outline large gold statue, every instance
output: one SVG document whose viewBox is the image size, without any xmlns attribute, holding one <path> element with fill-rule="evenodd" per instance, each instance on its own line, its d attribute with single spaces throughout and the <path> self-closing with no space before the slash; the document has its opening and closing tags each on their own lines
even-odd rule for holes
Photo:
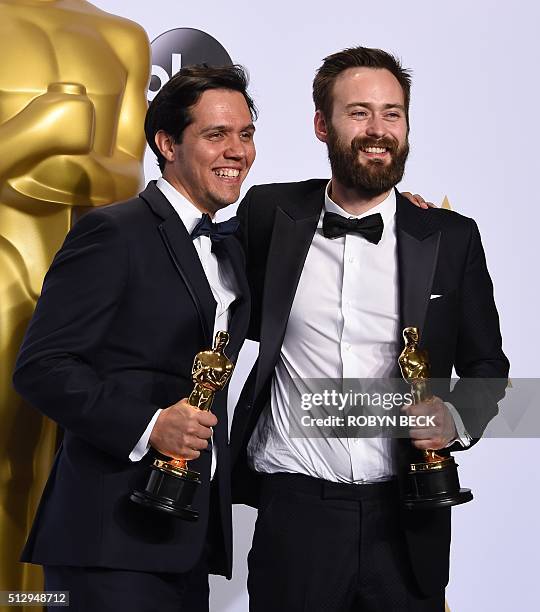
<svg viewBox="0 0 540 612">
<path fill-rule="evenodd" d="M 12 389 L 11 378 L 15 357 L 42 286 L 43 278 L 75 217 L 86 209 L 133 197 L 142 185 L 142 160 L 145 144 L 143 128 L 150 60 L 150 50 L 147 36 L 141 27 L 125 19 L 111 15 L 82 0 L 0 0 L 0 201 L 0 422 L 0 590 L 42 589 L 41 568 L 16 563 L 51 465 L 56 442 L 56 427 L 22 402 Z"/>
</svg>

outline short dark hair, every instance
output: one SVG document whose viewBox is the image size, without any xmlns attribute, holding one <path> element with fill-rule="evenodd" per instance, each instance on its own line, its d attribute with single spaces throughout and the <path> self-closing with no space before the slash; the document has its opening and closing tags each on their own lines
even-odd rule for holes
<svg viewBox="0 0 540 612">
<path fill-rule="evenodd" d="M 349 68 L 362 67 L 377 69 L 386 69 L 395 76 L 402 88 L 404 94 L 405 110 L 408 125 L 409 121 L 409 112 L 411 81 L 411 71 L 402 67 L 400 60 L 393 55 L 380 49 L 368 48 L 359 46 L 345 49 L 324 58 L 323 63 L 316 73 L 313 83 L 313 98 L 316 110 L 320 110 L 325 117 L 330 120 L 333 108 L 333 86 L 338 75 Z"/>
<path fill-rule="evenodd" d="M 223 89 L 237 91 L 243 95 L 248 106 L 252 119 L 257 119 L 257 110 L 253 100 L 247 91 L 249 79 L 246 69 L 239 65 L 234 65 L 219 67 L 213 67 L 205 65 L 192 65 L 180 69 L 163 87 L 150 104 L 146 115 L 144 127 L 147 142 L 157 157 L 160 170 L 164 170 L 166 161 L 159 150 L 155 143 L 155 136 L 158 131 L 162 130 L 172 137 L 175 143 L 180 143 L 185 129 L 192 123 L 193 119 L 190 110 L 198 101 L 205 91 L 215 89 Z"/>
</svg>

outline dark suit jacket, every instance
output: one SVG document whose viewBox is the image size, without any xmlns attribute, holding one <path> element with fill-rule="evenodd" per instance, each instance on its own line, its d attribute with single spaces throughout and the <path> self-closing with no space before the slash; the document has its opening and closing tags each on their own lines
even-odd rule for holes
<svg viewBox="0 0 540 612">
<path fill-rule="evenodd" d="M 502 351 L 498 317 L 493 298 L 493 291 L 475 221 L 450 211 L 440 209 L 420 210 L 397 193 L 396 229 L 397 235 L 401 330 L 406 326 L 418 326 L 421 334 L 421 346 L 429 351 L 432 378 L 450 379 L 453 365 L 459 377 L 503 379 L 482 396 L 482 411 L 472 409 L 465 382 L 459 383 L 448 398 L 460 412 L 466 428 L 473 432 L 480 432 L 497 410 L 496 402 L 503 395 L 509 363 Z M 257 186 L 249 191 L 239 208 L 243 241 L 248 264 L 248 276 L 252 293 L 252 312 L 249 337 L 260 341 L 259 357 L 247 381 L 236 410 L 231 436 L 233 463 L 233 501 L 257 506 L 259 478 L 247 467 L 246 446 L 262 411 L 268 406 L 270 385 L 302 268 L 314 234 L 324 201 L 324 190 L 328 180 L 311 180 L 298 183 Z M 438 591 L 447 583 L 450 534 L 450 509 L 439 509 L 432 511 L 403 511 L 402 520 L 414 569 L 420 587 L 426 594 Z M 396 445 L 397 468 L 402 487 L 409 463 L 416 458 L 409 440 L 397 440 Z M 430 294 L 441 294 L 441 298 L 430 300 Z M 457 443 L 448 450 L 461 450 Z"/>
<path fill-rule="evenodd" d="M 195 353 L 211 348 L 216 304 L 192 241 L 178 215 L 153 182 L 139 196 L 126 202 L 98 209 L 83 217 L 68 234 L 45 279 L 42 294 L 20 351 L 14 378 L 15 388 L 35 407 L 61 425 L 66 430 L 22 557 L 24 561 L 53 565 L 96 566 L 148 571 L 186 572 L 198 561 L 205 542 L 209 513 L 211 451 L 205 452 L 189 465 L 203 476 L 193 504 L 201 515 L 195 524 L 141 507 L 129 500 L 131 492 L 145 483 L 153 457 L 151 451 L 138 463 L 127 459 L 157 409 L 173 404 L 192 391 L 191 369 Z M 219 420 L 214 432 L 219 457 L 213 486 L 220 502 L 211 506 L 212 529 L 217 531 L 216 558 L 212 571 L 230 576 L 231 568 L 230 466 L 227 433 L 226 392 L 217 393 L 213 409 Z M 236 236 L 222 241 L 223 256 L 229 258 L 241 294 L 231 308 L 229 357 L 235 359 L 246 334 L 249 317 L 249 298 L 243 253 Z"/>
</svg>

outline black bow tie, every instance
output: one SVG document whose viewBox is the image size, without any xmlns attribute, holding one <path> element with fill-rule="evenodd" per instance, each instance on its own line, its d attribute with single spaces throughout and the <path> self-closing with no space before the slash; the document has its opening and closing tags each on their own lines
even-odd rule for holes
<svg viewBox="0 0 540 612">
<path fill-rule="evenodd" d="M 208 236 L 213 243 L 219 242 L 228 236 L 235 233 L 239 227 L 239 223 L 236 217 L 233 217 L 226 221 L 218 223 L 212 222 L 208 214 L 204 213 L 201 218 L 191 233 L 191 238 L 194 239 L 200 236 Z"/>
<path fill-rule="evenodd" d="M 374 244 L 378 244 L 382 236 L 384 224 L 380 213 L 373 214 L 359 219 L 347 218 L 338 214 L 330 212 L 325 212 L 323 219 L 323 233 L 326 238 L 334 239 L 343 236 L 348 233 L 357 233 L 363 236 L 365 239 Z"/>
</svg>

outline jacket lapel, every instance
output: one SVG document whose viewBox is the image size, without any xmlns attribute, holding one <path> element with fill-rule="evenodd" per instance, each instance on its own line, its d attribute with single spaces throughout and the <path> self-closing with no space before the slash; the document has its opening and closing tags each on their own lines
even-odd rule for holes
<svg viewBox="0 0 540 612">
<path fill-rule="evenodd" d="M 255 394 L 259 392 L 259 387 L 273 368 L 279 354 L 297 287 L 305 260 L 314 235 L 324 202 L 324 187 L 315 189 L 301 202 L 294 202 L 292 206 L 277 207 L 268 256 L 263 297 L 259 362 L 255 387 Z"/>
<path fill-rule="evenodd" d="M 400 307 L 400 326 L 398 332 L 398 355 L 403 347 L 402 331 L 407 326 L 418 326 L 421 340 L 434 277 L 436 271 L 441 233 L 439 228 L 432 225 L 433 216 L 428 211 L 419 209 L 413 205 L 396 191 L 396 227 Z M 394 468 L 400 476 L 399 485 L 402 490 L 405 485 L 404 475 L 408 472 L 410 463 L 415 455 L 410 439 L 394 439 Z"/>
<path fill-rule="evenodd" d="M 240 243 L 236 237 L 232 236 L 213 246 L 213 250 L 218 257 L 225 257 L 229 262 L 233 272 L 238 296 L 231 306 L 229 325 L 230 342 L 226 349 L 226 354 L 235 362 L 248 329 L 251 302 L 249 289 L 245 269 L 245 258 Z"/>
<path fill-rule="evenodd" d="M 161 237 L 174 265 L 189 293 L 197 310 L 205 338 L 205 348 L 211 347 L 213 341 L 212 334 L 214 324 L 216 304 L 201 263 L 187 230 L 172 206 L 152 180 L 140 196 L 161 219 L 158 227 Z"/>
<path fill-rule="evenodd" d="M 402 346 L 402 331 L 404 327 L 414 326 L 419 328 L 421 338 L 436 268 L 441 234 L 440 229 L 431 225 L 433 217 L 428 211 L 418 209 L 397 192 L 396 197 L 397 208 L 396 215 L 399 284 L 400 294 L 400 317 L 399 346 Z"/>
</svg>

